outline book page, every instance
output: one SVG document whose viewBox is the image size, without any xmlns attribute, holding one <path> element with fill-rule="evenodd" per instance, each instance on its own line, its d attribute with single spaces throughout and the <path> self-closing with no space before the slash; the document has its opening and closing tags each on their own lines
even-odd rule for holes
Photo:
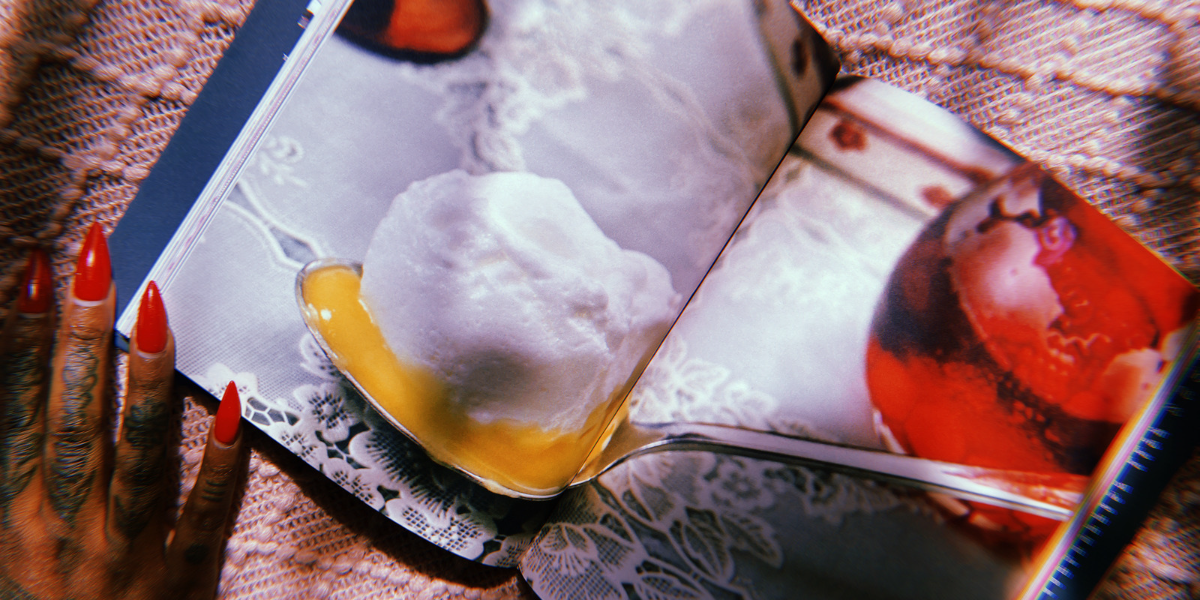
<svg viewBox="0 0 1200 600">
<path fill-rule="evenodd" d="M 842 78 L 824 100 L 636 386 L 629 420 L 635 423 L 715 423 L 1003 471 L 985 479 L 998 488 L 1019 489 L 1077 501 L 1121 425 L 1137 418 L 1175 365 L 1196 322 L 1200 296 L 1193 286 L 1082 200 L 1013 153 L 926 101 L 874 80 Z M 641 598 L 1013 598 L 1037 567 L 1037 553 L 1061 521 L 812 467 L 691 451 L 636 456 L 564 499 L 522 562 L 522 572 L 543 598 L 605 598 L 631 588 Z"/>
<path fill-rule="evenodd" d="M 177 340 L 179 370 L 211 391 L 237 381 L 248 420 L 366 503 L 435 544 L 473 560 L 512 566 L 552 504 L 527 499 L 553 496 L 569 481 L 805 121 L 836 70 L 818 37 L 786 2 L 644 0 L 595 3 L 515 0 L 490 2 L 480 39 L 448 55 L 381 48 L 379 39 L 364 43 L 353 7 L 338 33 L 322 41 L 286 98 L 268 99 L 283 106 L 247 128 L 266 128 L 243 165 L 197 205 L 206 207 L 149 276 L 160 284 Z"/>
</svg>

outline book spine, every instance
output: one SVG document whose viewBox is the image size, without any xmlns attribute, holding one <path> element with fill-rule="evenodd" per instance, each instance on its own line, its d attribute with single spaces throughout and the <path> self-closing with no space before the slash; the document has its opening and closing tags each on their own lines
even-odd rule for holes
<svg viewBox="0 0 1200 600">
<path fill-rule="evenodd" d="M 1200 421 L 1200 332 L 1194 329 L 1176 367 L 1166 379 L 1153 400 L 1145 407 L 1140 417 L 1126 426 L 1106 459 L 1097 469 L 1095 478 L 1077 512 L 1046 545 L 1038 571 L 1020 596 L 1021 600 L 1053 600 L 1088 597 L 1106 574 L 1123 549 L 1127 546 L 1173 475 L 1182 467 L 1196 446 Z"/>
</svg>

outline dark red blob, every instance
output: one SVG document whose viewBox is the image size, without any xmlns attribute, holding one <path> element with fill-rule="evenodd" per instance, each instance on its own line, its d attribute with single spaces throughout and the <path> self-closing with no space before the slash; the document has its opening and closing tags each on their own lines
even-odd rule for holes
<svg viewBox="0 0 1200 600">
<path fill-rule="evenodd" d="M 867 132 L 862 126 L 851 120 L 843 118 L 830 131 L 829 136 L 839 148 L 844 151 L 864 151 L 867 146 Z"/>
</svg>

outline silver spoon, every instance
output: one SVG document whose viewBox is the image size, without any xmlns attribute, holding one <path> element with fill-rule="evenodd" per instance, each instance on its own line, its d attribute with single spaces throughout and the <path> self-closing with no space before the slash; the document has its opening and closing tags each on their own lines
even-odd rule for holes
<svg viewBox="0 0 1200 600">
<path fill-rule="evenodd" d="M 446 465 L 492 490 L 506 495 L 534 499 L 552 498 L 566 489 L 584 484 L 631 458 L 650 453 L 679 450 L 700 450 L 819 467 L 839 472 L 889 481 L 926 490 L 1060 520 L 1069 518 L 1080 501 L 1088 478 L 1083 476 L 1045 475 L 948 463 L 887 452 L 813 441 L 778 433 L 753 430 L 735 426 L 699 423 L 633 423 L 626 417 L 618 417 L 610 437 L 590 455 L 580 470 L 562 491 L 541 495 L 503 488 L 453 464 Z M 296 294 L 306 326 L 336 367 L 336 354 L 327 343 L 313 319 L 314 314 L 304 296 L 304 283 L 310 274 L 321 269 L 338 266 L 352 269 L 361 277 L 361 263 L 337 259 L 320 259 L 305 265 L 296 278 Z M 380 415 L 417 444 L 422 443 L 376 401 L 350 373 L 341 372 Z"/>
<path fill-rule="evenodd" d="M 725 425 L 698 423 L 634 423 L 625 418 L 617 424 L 611 438 L 599 452 L 593 454 L 567 487 L 572 487 L 586 483 L 630 458 L 649 453 L 678 450 L 700 450 L 819 467 L 847 474 L 878 479 L 1055 519 L 1067 520 L 1081 500 L 1087 477 L 1042 474 L 962 465 L 886 452 L 814 441 L 781 434 Z M 1064 478 L 1076 489 L 1064 489 L 1060 487 Z"/>
</svg>

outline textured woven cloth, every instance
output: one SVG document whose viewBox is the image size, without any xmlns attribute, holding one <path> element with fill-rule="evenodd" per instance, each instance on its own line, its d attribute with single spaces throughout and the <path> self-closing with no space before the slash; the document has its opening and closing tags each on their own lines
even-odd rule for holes
<svg viewBox="0 0 1200 600">
<path fill-rule="evenodd" d="M 939 103 L 1055 173 L 1197 282 L 1200 276 L 1200 4 L 1149 0 L 976 1 L 810 0 L 804 10 L 843 60 L 844 71 L 883 80 Z M 112 230 L 254 2 L 250 0 L 0 0 L 0 305 L 7 307 L 27 248 L 35 243 L 51 249 L 58 274 L 67 274 L 86 225 L 99 221 Z M 441 551 L 376 514 L 263 436 L 251 435 L 250 475 L 229 546 L 222 587 L 225 598 L 514 597 L 531 595 L 514 572 L 483 567 Z M 1104 598 L 1183 598 L 1200 596 L 1200 460 L 1196 457 L 1172 487 L 1103 587 Z M 212 405 L 188 398 L 183 413 L 184 491 L 195 472 Z"/>
</svg>

